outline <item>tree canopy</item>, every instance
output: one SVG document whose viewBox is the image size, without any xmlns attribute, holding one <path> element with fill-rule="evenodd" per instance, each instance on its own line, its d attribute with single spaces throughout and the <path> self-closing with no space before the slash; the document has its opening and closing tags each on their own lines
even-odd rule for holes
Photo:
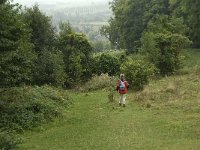
<svg viewBox="0 0 200 150">
<path fill-rule="evenodd" d="M 30 41 L 30 32 L 22 18 L 19 11 L 20 7 L 17 5 L 10 4 L 10 2 L 8 1 L 1 1 L 0 8 L 0 59 L 0 85 L 3 86 L 14 86 L 29 82 L 31 81 L 32 75 L 32 69 L 34 64 L 33 63 L 35 59 L 35 54 L 32 49 L 33 49 L 33 46 Z"/>
<path fill-rule="evenodd" d="M 183 18 L 183 23 L 187 25 L 189 28 L 188 32 L 186 33 L 193 42 L 193 47 L 200 47 L 199 42 L 200 37 L 199 30 L 199 22 L 200 9 L 198 8 L 200 3 L 198 0 L 194 0 L 190 1 L 186 0 L 161 0 L 163 1 L 155 0 L 113 0 L 110 4 L 114 16 L 110 18 L 108 26 L 103 26 L 101 29 L 101 33 L 107 37 L 113 45 L 117 45 L 121 48 L 126 49 L 130 52 L 136 52 L 141 45 L 140 39 L 142 35 L 146 30 L 149 22 L 155 20 L 158 16 L 162 15 L 166 15 L 170 17 Z"/>
</svg>

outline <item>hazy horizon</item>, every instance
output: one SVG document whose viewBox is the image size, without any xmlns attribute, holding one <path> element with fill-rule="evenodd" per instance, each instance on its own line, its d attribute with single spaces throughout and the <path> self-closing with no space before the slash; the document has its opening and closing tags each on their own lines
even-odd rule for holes
<svg viewBox="0 0 200 150">
<path fill-rule="evenodd" d="M 34 4 L 43 5 L 65 5 L 67 7 L 71 7 L 78 6 L 76 7 L 84 6 L 88 6 L 102 3 L 106 3 L 109 4 L 107 3 L 113 0 L 50 0 L 46 1 L 42 0 L 35 0 L 29 1 L 31 0 L 13 0 L 13 3 L 18 3 L 24 6 L 30 7 L 34 5 Z"/>
</svg>

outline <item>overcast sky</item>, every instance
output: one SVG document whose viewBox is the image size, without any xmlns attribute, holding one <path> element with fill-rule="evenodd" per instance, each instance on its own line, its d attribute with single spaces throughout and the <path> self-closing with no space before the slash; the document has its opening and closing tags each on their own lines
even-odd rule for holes
<svg viewBox="0 0 200 150">
<path fill-rule="evenodd" d="M 62 4 L 71 5 L 76 5 L 76 4 L 80 6 L 83 5 L 83 6 L 90 5 L 93 3 L 97 3 L 95 4 L 105 2 L 109 3 L 108 2 L 112 0 L 14 0 L 14 3 L 18 3 L 23 5 L 23 6 L 27 5 L 25 6 L 31 6 L 37 3 L 40 5 L 47 4 L 56 4 L 54 5 L 60 4 L 58 5 Z"/>
</svg>

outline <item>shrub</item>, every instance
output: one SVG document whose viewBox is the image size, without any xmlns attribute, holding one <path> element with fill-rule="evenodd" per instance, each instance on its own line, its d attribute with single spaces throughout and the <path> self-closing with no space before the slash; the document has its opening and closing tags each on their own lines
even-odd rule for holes
<svg viewBox="0 0 200 150">
<path fill-rule="evenodd" d="M 62 52 L 54 50 L 55 51 L 48 51 L 46 50 L 42 52 L 37 61 L 35 73 L 34 77 L 35 83 L 35 84 L 39 85 L 50 84 L 56 86 L 62 86 L 66 79 L 65 68 L 63 59 L 63 55 Z"/>
<path fill-rule="evenodd" d="M 90 68 L 92 47 L 84 34 L 76 33 L 73 31 L 69 24 L 64 23 L 60 23 L 60 30 L 58 38 L 58 49 L 62 51 L 64 55 L 65 73 L 66 73 L 68 77 L 66 81 L 65 82 L 65 86 L 68 88 L 74 87 L 83 81 L 85 81 L 90 78 L 92 73 Z"/>
<path fill-rule="evenodd" d="M 117 79 L 114 77 L 112 77 L 107 74 L 101 74 L 100 76 L 96 75 L 94 77 L 93 76 L 91 80 L 84 84 L 84 86 L 82 88 L 83 91 L 89 91 L 101 89 L 111 87 L 113 87 L 113 91 L 114 89 L 114 88 L 117 82 Z"/>
<path fill-rule="evenodd" d="M 143 58 L 139 56 L 140 57 L 136 56 L 135 57 L 129 58 L 126 62 L 121 65 L 121 72 L 125 73 L 126 79 L 129 83 L 132 88 L 132 89 L 137 90 L 142 90 L 145 84 L 146 85 L 148 83 L 150 76 L 154 75 L 157 71 L 154 65 L 150 63 L 149 63 Z"/>
<path fill-rule="evenodd" d="M 14 150 L 18 149 L 18 146 L 17 145 L 21 143 L 21 139 L 12 133 L 10 133 L 6 131 L 0 131 L 0 149 L 3 150 Z"/>
<path fill-rule="evenodd" d="M 144 33 L 141 39 L 142 47 L 142 52 L 147 55 L 147 56 L 152 63 L 159 69 L 161 75 L 166 76 L 164 75 L 169 75 L 173 74 L 179 69 L 180 69 L 182 62 L 183 59 L 182 54 L 183 49 L 191 44 L 191 42 L 185 35 L 186 26 L 184 25 L 180 19 L 172 18 L 167 17 L 169 16 L 160 16 L 154 21 L 156 22 L 150 22 L 148 25 L 147 31 Z"/>
<path fill-rule="evenodd" d="M 180 35 L 170 34 L 164 34 L 160 33 L 156 34 L 150 33 L 146 33 L 143 37 L 143 50 L 147 52 L 148 54 L 149 59 L 160 71 L 161 75 L 168 75 L 173 74 L 176 70 L 180 69 L 182 62 L 183 57 L 182 56 L 181 52 L 182 48 L 180 48 L 180 45 L 184 45 L 184 41 L 185 43 L 187 39 L 184 37 Z"/>
<path fill-rule="evenodd" d="M 116 57 L 109 54 L 105 54 L 103 53 L 99 58 L 97 64 L 98 65 L 94 67 L 97 67 L 97 74 L 100 75 L 103 73 L 104 74 L 109 73 L 107 74 L 111 76 L 119 74 L 120 68 L 120 60 Z"/>
<path fill-rule="evenodd" d="M 39 87 L 35 86 L 37 87 L 29 87 L 13 88 L 9 88 L 1 89 L 0 102 L 0 128 L 5 128 L 9 130 L 23 131 L 25 129 L 30 129 L 42 123 L 44 123 L 52 120 L 53 118 L 58 117 L 62 115 L 62 112 L 63 106 L 67 106 L 71 102 L 69 97 L 67 93 L 64 91 L 54 89 L 48 86 Z"/>
</svg>

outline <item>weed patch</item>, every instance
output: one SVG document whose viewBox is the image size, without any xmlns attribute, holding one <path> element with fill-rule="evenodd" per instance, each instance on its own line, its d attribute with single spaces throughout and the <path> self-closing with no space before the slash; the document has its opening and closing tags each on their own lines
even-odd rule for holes
<svg viewBox="0 0 200 150">
<path fill-rule="evenodd" d="M 89 81 L 84 85 L 81 88 L 80 86 L 80 91 L 83 92 L 93 91 L 102 89 L 107 88 L 113 88 L 113 91 L 117 84 L 117 79 L 116 77 L 112 77 L 107 74 L 101 74 L 100 76 L 96 75 Z"/>
</svg>

